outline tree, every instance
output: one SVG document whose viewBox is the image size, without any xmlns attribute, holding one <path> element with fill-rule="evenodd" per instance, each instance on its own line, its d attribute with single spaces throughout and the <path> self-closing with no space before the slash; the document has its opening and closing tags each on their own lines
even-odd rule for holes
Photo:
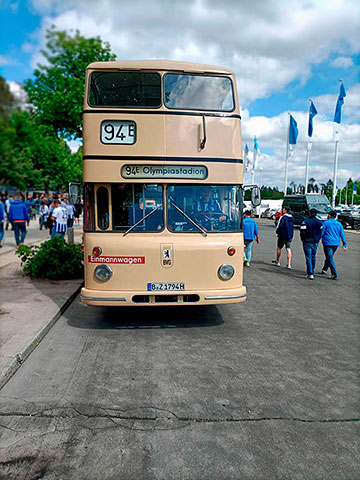
<svg viewBox="0 0 360 480">
<path fill-rule="evenodd" d="M 0 75 L 0 118 L 6 121 L 9 117 L 14 108 L 17 106 L 17 101 L 11 92 L 9 86 L 4 78 Z"/>
<path fill-rule="evenodd" d="M 25 89 L 29 97 L 29 101 L 35 106 L 38 117 L 41 123 L 51 126 L 56 134 L 68 139 L 81 138 L 82 134 L 82 111 L 85 81 L 85 74 L 87 65 L 95 61 L 104 61 L 115 60 L 115 55 L 110 52 L 110 45 L 106 42 L 102 42 L 100 37 L 88 38 L 82 37 L 77 29 L 73 37 L 65 31 L 58 31 L 53 27 L 47 30 L 47 37 L 46 49 L 41 52 L 47 60 L 47 64 L 38 66 L 34 73 L 34 80 L 26 80 Z"/>
<path fill-rule="evenodd" d="M 34 188 L 41 190 L 66 190 L 68 181 L 79 181 L 81 177 L 81 153 L 72 154 L 69 147 L 64 140 L 56 136 L 51 128 L 40 123 L 34 113 L 18 110 L 11 115 L 7 124 L 3 122 L 0 126 L 0 184 L 14 185 L 21 189 Z"/>
</svg>

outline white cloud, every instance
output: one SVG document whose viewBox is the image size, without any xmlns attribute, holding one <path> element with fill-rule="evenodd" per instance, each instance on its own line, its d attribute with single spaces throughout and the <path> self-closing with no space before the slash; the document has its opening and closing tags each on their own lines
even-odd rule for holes
<svg viewBox="0 0 360 480">
<path fill-rule="evenodd" d="M 249 148 L 253 151 L 253 136 L 257 136 L 260 150 L 270 151 L 274 153 L 261 153 L 258 165 L 264 168 L 261 174 L 262 183 L 283 188 L 288 122 L 288 116 L 287 111 L 273 118 L 261 117 L 250 117 L 248 111 L 242 111 L 243 124 L 243 144 L 247 143 Z M 335 150 L 335 144 L 333 134 L 333 122 L 321 120 L 318 115 L 314 119 L 314 131 L 312 139 L 312 149 L 310 153 L 310 164 L 309 175 L 315 178 L 317 183 L 326 183 L 333 175 L 333 166 Z M 360 124 L 342 124 L 338 160 L 339 164 L 338 175 L 338 183 L 341 187 L 349 177 L 360 178 Z M 305 173 L 305 165 L 307 142 L 308 112 L 291 112 L 298 123 L 299 134 L 294 156 L 290 157 L 288 171 L 289 182 L 304 183 Z M 256 172 L 255 181 L 259 181 L 260 172 Z M 250 178 L 245 178 L 246 182 L 250 182 Z"/>
<path fill-rule="evenodd" d="M 164 58 L 224 65 L 234 69 L 239 79 L 241 104 L 246 106 L 253 100 L 268 96 L 273 92 L 280 91 L 293 80 L 304 82 L 311 76 L 311 66 L 325 60 L 330 54 L 349 55 L 358 51 L 360 47 L 358 6 L 355 0 L 324 0 L 300 1 L 295 4 L 284 0 L 243 2 L 236 0 L 159 0 L 155 1 L 139 0 L 126 1 L 112 0 L 97 1 L 93 0 L 33 0 L 34 8 L 45 15 L 41 35 L 43 39 L 46 28 L 53 24 L 62 29 L 78 29 L 86 36 L 99 35 L 103 40 L 109 41 L 119 60 L 130 59 Z M 33 65 L 40 60 L 36 55 Z"/>
<path fill-rule="evenodd" d="M 0 66 L 3 66 L 16 65 L 18 62 L 13 59 L 8 59 L 10 58 L 6 57 L 5 56 L 0 54 Z"/>
<path fill-rule="evenodd" d="M 331 66 L 335 68 L 348 68 L 354 65 L 352 58 L 348 57 L 338 57 L 330 63 Z"/>
</svg>

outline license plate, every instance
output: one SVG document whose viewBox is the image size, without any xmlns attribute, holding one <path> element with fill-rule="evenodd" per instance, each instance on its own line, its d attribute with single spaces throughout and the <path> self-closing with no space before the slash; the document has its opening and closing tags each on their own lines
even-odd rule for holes
<svg viewBox="0 0 360 480">
<path fill-rule="evenodd" d="M 134 121 L 116 121 L 113 120 L 109 121 L 103 121 L 101 124 L 101 142 L 107 144 L 119 144 L 130 145 L 135 143 L 136 139 L 136 125 Z"/>
<path fill-rule="evenodd" d="M 183 283 L 148 283 L 147 286 L 147 290 L 150 291 L 180 291 L 185 290 L 185 284 Z"/>
</svg>

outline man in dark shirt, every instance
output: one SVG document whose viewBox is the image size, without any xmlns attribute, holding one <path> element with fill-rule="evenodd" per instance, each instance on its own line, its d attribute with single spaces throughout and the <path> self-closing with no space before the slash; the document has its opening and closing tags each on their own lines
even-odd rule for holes
<svg viewBox="0 0 360 480">
<path fill-rule="evenodd" d="M 276 260 L 272 260 L 272 263 L 277 266 L 280 266 L 280 262 L 281 250 L 285 246 L 286 250 L 287 264 L 287 268 L 291 270 L 291 260 L 292 256 L 291 249 L 291 242 L 293 237 L 294 227 L 294 219 L 290 212 L 290 208 L 286 206 L 283 206 L 282 216 L 280 220 L 276 229 L 276 233 L 278 237 L 277 245 L 277 249 Z"/>
<path fill-rule="evenodd" d="M 319 242 L 321 238 L 321 231 L 323 227 L 322 221 L 316 218 L 317 213 L 317 209 L 310 209 L 309 218 L 303 221 L 300 227 L 300 237 L 303 244 L 303 248 L 305 256 L 307 269 L 307 278 L 313 281 L 316 261 L 316 254 Z"/>
</svg>

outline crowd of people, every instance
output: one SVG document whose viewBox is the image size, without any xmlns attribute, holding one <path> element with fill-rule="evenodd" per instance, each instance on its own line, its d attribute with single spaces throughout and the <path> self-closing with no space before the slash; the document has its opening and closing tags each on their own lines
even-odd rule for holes
<svg viewBox="0 0 360 480">
<path fill-rule="evenodd" d="M 52 239 L 57 236 L 64 238 L 67 228 L 73 227 L 74 223 L 79 225 L 82 211 L 82 205 L 80 201 L 74 205 L 70 204 L 67 199 L 63 197 L 59 194 L 51 195 L 42 194 L 33 196 L 29 195 L 26 199 L 25 195 L 19 192 L 15 199 L 14 195 L 8 195 L 2 191 L 0 205 L 0 249 L 3 245 L 4 232 L 10 228 L 14 233 L 16 247 L 24 243 L 30 222 L 38 217 L 39 229 L 48 229 Z"/>
<path fill-rule="evenodd" d="M 336 220 L 337 214 L 335 211 L 329 211 L 327 220 L 323 222 L 317 218 L 317 209 L 310 209 L 308 218 L 304 220 L 300 226 L 300 237 L 303 247 L 307 272 L 306 278 L 310 280 L 314 280 L 316 261 L 316 256 L 319 243 L 322 242 L 325 259 L 320 273 L 324 275 L 330 270 L 332 280 L 337 280 L 338 276 L 334 259 L 334 255 L 341 241 L 344 251 L 348 250 L 345 234 L 342 224 Z M 276 255 L 276 259 L 271 261 L 273 265 L 280 267 L 280 261 L 282 250 L 285 246 L 286 258 L 286 268 L 291 269 L 291 262 L 292 258 L 291 245 L 294 234 L 294 220 L 289 207 L 284 206 L 282 210 L 282 215 L 276 229 L 277 238 Z M 250 267 L 253 241 L 259 242 L 259 238 L 257 224 L 251 217 L 251 210 L 244 212 L 243 230 L 244 234 L 244 265 Z"/>
</svg>

